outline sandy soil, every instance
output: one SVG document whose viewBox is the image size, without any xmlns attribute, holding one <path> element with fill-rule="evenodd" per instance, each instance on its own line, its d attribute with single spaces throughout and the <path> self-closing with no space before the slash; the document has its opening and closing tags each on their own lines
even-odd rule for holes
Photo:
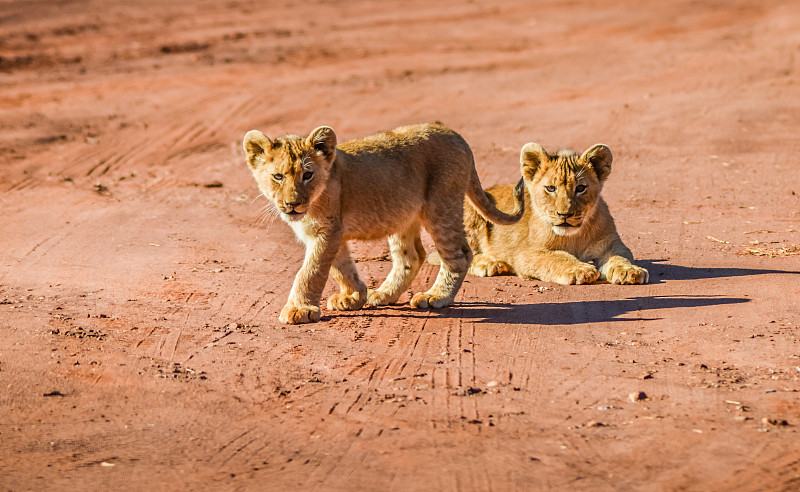
<svg viewBox="0 0 800 492">
<path fill-rule="evenodd" d="M 197 1 L 188 9 L 179 2 L 100 0 L 4 0 L 0 4 L 0 485 L 5 490 L 207 490 L 550 490 L 797 490 L 800 486 L 800 255 L 800 3 L 777 0 L 688 1 L 316 2 Z M 607 143 L 616 156 L 604 194 L 625 240 L 652 276 L 645 286 L 565 286 L 513 278 L 468 278 L 453 308 L 431 313 L 402 306 L 351 313 L 329 313 L 318 324 L 287 328 L 276 321 L 303 253 L 285 223 L 263 219 L 263 205 L 240 151 L 241 136 L 253 127 L 274 135 L 332 125 L 343 141 L 402 124 L 443 120 L 471 142 L 484 186 L 517 180 L 520 146 L 534 140 L 549 149 Z M 354 246 L 363 274 L 375 283 L 388 271 L 383 241 Z M 411 290 L 423 290 L 435 277 L 436 267 L 426 264 Z"/>
</svg>

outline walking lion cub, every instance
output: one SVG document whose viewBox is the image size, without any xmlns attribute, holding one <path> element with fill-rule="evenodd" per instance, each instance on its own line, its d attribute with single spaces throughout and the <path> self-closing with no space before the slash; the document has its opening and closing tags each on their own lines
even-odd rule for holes
<svg viewBox="0 0 800 492">
<path fill-rule="evenodd" d="M 633 255 L 619 237 L 612 217 L 606 204 L 600 195 L 604 183 L 611 171 L 612 153 L 606 145 L 596 144 L 580 155 L 572 150 L 563 150 L 555 154 L 548 154 L 539 144 L 529 143 L 522 148 L 520 159 L 523 178 L 529 197 L 522 220 L 511 226 L 496 226 L 486 221 L 469 203 L 465 203 L 464 223 L 474 256 L 469 273 L 479 276 L 509 274 L 564 284 L 580 284 L 591 283 L 599 279 L 618 284 L 642 284 L 648 282 L 648 271 L 633 264 Z M 487 192 L 499 207 L 507 206 L 511 202 L 512 185 L 491 187 Z"/>
<path fill-rule="evenodd" d="M 513 212 L 506 214 L 497 209 L 481 187 L 470 147 L 459 134 L 439 123 L 407 126 L 337 145 L 337 137 L 331 127 L 321 126 L 305 138 L 290 134 L 272 140 L 256 129 L 248 132 L 242 140 L 248 163 L 260 190 L 273 204 L 306 248 L 305 260 L 295 279 L 288 299 L 279 316 L 281 322 L 291 324 L 315 322 L 320 319 L 320 299 L 330 271 L 341 290 L 327 299 L 328 310 L 359 310 L 365 305 L 384 305 L 394 303 L 407 290 L 426 256 L 420 237 L 421 226 L 429 232 L 442 261 L 435 283 L 427 292 L 414 294 L 410 306 L 418 308 L 440 308 L 452 304 L 472 261 L 472 254 L 463 229 L 463 203 L 466 195 L 474 206 L 474 213 L 494 223 L 509 225 L 520 220 L 524 212 L 524 189 L 521 179 L 513 193 Z M 359 276 L 346 242 L 352 239 L 372 240 L 388 237 L 393 264 L 391 272 L 379 288 L 370 291 Z"/>
</svg>

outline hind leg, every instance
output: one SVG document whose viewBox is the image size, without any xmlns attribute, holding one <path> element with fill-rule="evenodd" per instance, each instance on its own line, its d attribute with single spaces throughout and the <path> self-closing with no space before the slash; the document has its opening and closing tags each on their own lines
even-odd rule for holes
<svg viewBox="0 0 800 492">
<path fill-rule="evenodd" d="M 396 302 L 399 298 L 409 287 L 418 272 L 425 254 L 421 241 L 419 224 L 415 223 L 404 232 L 390 236 L 389 242 L 393 265 L 390 273 L 378 289 L 369 291 L 368 298 L 368 304 L 375 306 L 392 304 Z"/>
<path fill-rule="evenodd" d="M 414 294 L 410 306 L 420 308 L 439 308 L 451 305 L 462 283 L 471 263 L 473 255 L 465 236 L 462 220 L 462 203 L 458 202 L 426 210 L 423 219 L 425 227 L 431 235 L 441 259 L 440 269 L 433 285 L 427 292 Z"/>
<path fill-rule="evenodd" d="M 330 272 L 332 277 L 339 284 L 340 292 L 332 295 L 328 298 L 327 303 L 328 309 L 333 310 L 357 310 L 363 307 L 367 298 L 367 287 L 360 277 L 353 261 L 350 255 L 349 249 L 346 243 L 342 242 L 333 263 Z"/>
</svg>

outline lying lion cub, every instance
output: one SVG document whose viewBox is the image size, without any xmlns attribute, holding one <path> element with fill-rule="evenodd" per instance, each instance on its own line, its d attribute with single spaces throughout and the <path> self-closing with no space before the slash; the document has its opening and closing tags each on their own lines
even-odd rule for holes
<svg viewBox="0 0 800 492">
<path fill-rule="evenodd" d="M 469 273 L 479 276 L 492 276 L 506 273 L 563 284 L 579 284 L 590 283 L 600 279 L 617 284 L 642 284 L 648 282 L 648 271 L 633 264 L 633 255 L 620 239 L 608 208 L 600 195 L 603 184 L 611 172 L 612 154 L 608 147 L 601 144 L 594 145 L 581 155 L 569 149 L 550 155 L 539 144 L 529 143 L 523 147 L 520 158 L 523 177 L 530 199 L 521 221 L 511 226 L 496 226 L 486 221 L 469 203 L 465 203 L 465 216 L 464 221 L 469 243 L 475 253 Z M 511 203 L 512 185 L 494 186 L 487 190 L 499 207 L 507 206 Z"/>
<path fill-rule="evenodd" d="M 408 126 L 345 143 L 338 147 L 335 132 L 326 126 L 316 128 L 306 139 L 293 135 L 282 136 L 273 141 L 257 130 L 249 131 L 242 140 L 248 163 L 262 193 L 270 200 L 306 247 L 305 260 L 295 279 L 287 302 L 280 314 L 279 321 L 291 324 L 315 322 L 320 319 L 320 298 L 330 270 L 341 291 L 328 298 L 328 310 L 357 310 L 366 305 L 384 305 L 394 303 L 407 290 L 418 271 L 425 254 L 420 237 L 421 225 L 429 232 L 443 261 L 435 283 L 427 292 L 414 294 L 410 302 L 414 308 L 439 308 L 451 305 L 473 258 L 463 230 L 463 206 L 465 194 L 475 206 L 474 213 L 492 222 L 509 225 L 519 221 L 524 211 L 524 190 L 521 179 L 514 193 L 514 213 L 506 214 L 496 208 L 481 187 L 470 148 L 460 135 L 439 123 Z M 393 263 L 392 270 L 379 289 L 369 290 L 359 276 L 346 243 L 349 239 L 377 239 L 388 236 Z"/>
</svg>

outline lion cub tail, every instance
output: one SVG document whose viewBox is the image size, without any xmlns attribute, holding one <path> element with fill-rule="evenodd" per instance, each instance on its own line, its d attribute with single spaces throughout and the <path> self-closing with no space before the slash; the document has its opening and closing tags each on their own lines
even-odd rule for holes
<svg viewBox="0 0 800 492">
<path fill-rule="evenodd" d="M 525 188 L 523 179 L 521 179 L 514 188 L 513 193 L 515 201 L 515 206 L 513 212 L 507 213 L 499 210 L 492 199 L 483 189 L 478 176 L 477 171 L 473 169 L 473 175 L 468 186 L 467 195 L 474 206 L 485 219 L 499 225 L 510 225 L 519 221 L 522 217 L 524 213 Z"/>
</svg>

